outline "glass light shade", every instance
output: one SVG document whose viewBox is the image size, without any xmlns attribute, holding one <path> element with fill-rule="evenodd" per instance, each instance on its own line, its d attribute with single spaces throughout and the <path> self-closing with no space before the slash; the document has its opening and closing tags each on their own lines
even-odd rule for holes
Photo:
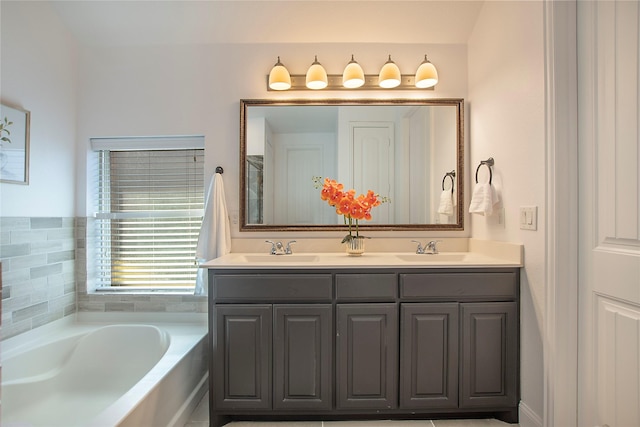
<svg viewBox="0 0 640 427">
<path fill-rule="evenodd" d="M 278 61 L 271 70 L 269 76 L 269 87 L 274 90 L 287 90 L 291 88 L 291 79 L 290 74 L 284 65 L 280 62 L 280 58 L 278 56 Z"/>
<path fill-rule="evenodd" d="M 380 71 L 379 76 L 379 86 L 385 88 L 393 88 L 398 86 L 401 82 L 401 74 L 399 69 L 397 65 L 391 60 L 391 56 L 389 54 L 389 59 L 383 66 Z"/>
<path fill-rule="evenodd" d="M 310 89 L 317 90 L 326 88 L 328 84 L 328 80 L 326 71 L 323 67 L 317 60 L 317 55 L 314 61 L 308 70 L 306 76 L 306 86 Z"/>
<path fill-rule="evenodd" d="M 425 59 L 420 65 L 416 73 L 415 78 L 415 86 L 419 88 L 428 88 L 434 86 L 438 81 L 438 76 L 437 71 L 434 65 L 428 60 L 425 54 Z"/>
<path fill-rule="evenodd" d="M 347 65 L 344 70 L 343 75 L 343 86 L 347 88 L 356 88 L 360 87 L 365 83 L 365 79 L 364 72 L 362 68 L 354 59 L 353 54 L 351 60 Z"/>
</svg>

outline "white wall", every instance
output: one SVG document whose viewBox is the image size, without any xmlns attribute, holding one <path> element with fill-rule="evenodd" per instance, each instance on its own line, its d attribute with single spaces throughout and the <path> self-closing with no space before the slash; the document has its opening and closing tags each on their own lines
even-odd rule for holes
<svg viewBox="0 0 640 427">
<path fill-rule="evenodd" d="M 532 419 L 542 415 L 542 348 L 541 331 L 544 295 L 544 218 L 539 214 L 538 231 L 520 231 L 518 225 L 518 207 L 536 205 L 539 213 L 544 212 L 544 108 L 542 2 L 486 2 L 468 45 L 389 44 L 369 43 L 267 43 L 106 48 L 78 48 L 46 2 L 1 2 L 1 92 L 2 99 L 32 111 L 30 186 L 0 184 L 0 216 L 86 216 L 92 213 L 86 185 L 93 177 L 88 169 L 89 137 L 194 134 L 205 134 L 207 175 L 211 175 L 218 164 L 225 168 L 226 193 L 231 214 L 238 211 L 239 98 L 414 97 L 460 97 L 468 99 L 465 116 L 471 139 L 467 143 L 467 199 L 477 162 L 490 156 L 495 157 L 495 182 L 502 189 L 505 211 L 504 225 L 476 216 L 465 224 L 475 238 L 525 243 L 525 268 L 522 275 L 522 400 Z M 426 51 L 438 69 L 441 80 L 434 92 L 304 92 L 278 93 L 266 91 L 266 75 L 279 55 L 292 73 L 303 74 L 316 54 L 330 74 L 339 74 L 353 52 L 367 73 L 376 73 L 390 52 L 402 71 L 416 69 Z M 234 237 L 259 237 L 256 233 L 240 233 L 232 226 Z M 411 232 L 416 238 L 437 233 Z"/>
<path fill-rule="evenodd" d="M 473 215 L 471 222 L 472 238 L 524 243 L 525 249 L 525 266 L 521 275 L 521 374 L 522 388 L 521 426 L 541 425 L 543 410 L 543 364 L 542 339 L 545 285 L 544 243 L 545 231 L 545 157 L 543 2 L 486 2 L 468 42 L 469 61 L 470 159 L 468 172 L 474 186 L 476 168 L 480 161 L 494 157 L 493 182 L 501 190 L 504 209 L 504 223 L 499 225 L 497 215 L 489 218 Z M 519 230 L 519 206 L 538 206 L 538 231 Z M 486 179 L 486 168 L 482 167 L 479 179 Z"/>
<path fill-rule="evenodd" d="M 75 213 L 76 143 L 75 129 L 76 123 L 76 57 L 77 49 L 75 41 L 48 4 L 39 2 L 1 2 L 1 24 L 0 97 L 3 102 L 31 111 L 29 185 L 0 183 L 0 217 L 40 217 L 49 216 L 72 217 Z"/>
<path fill-rule="evenodd" d="M 345 44 L 233 44 L 116 48 L 83 48 L 79 60 L 80 79 L 78 121 L 80 156 L 78 165 L 82 175 L 92 176 L 86 169 L 89 137 L 126 135 L 205 134 L 206 155 L 205 166 L 207 175 L 211 175 L 218 164 L 225 168 L 225 191 L 230 214 L 239 211 L 239 100 L 253 98 L 314 98 L 467 97 L 466 61 L 467 53 L 465 45 Z M 410 74 L 417 68 L 426 50 L 442 76 L 436 91 L 334 92 L 266 92 L 266 76 L 279 55 L 292 74 L 304 74 L 316 53 L 329 74 L 340 74 L 353 52 L 367 73 L 376 73 L 390 52 L 402 71 Z M 85 199 L 87 179 L 78 180 L 78 215 L 91 214 L 90 200 Z M 236 226 L 232 226 L 233 237 L 259 237 L 254 233 L 239 233 Z"/>
</svg>

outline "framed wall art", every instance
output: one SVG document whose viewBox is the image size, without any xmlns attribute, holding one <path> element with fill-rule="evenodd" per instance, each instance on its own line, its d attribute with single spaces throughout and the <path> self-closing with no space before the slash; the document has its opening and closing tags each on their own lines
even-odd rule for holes
<svg viewBox="0 0 640 427">
<path fill-rule="evenodd" d="M 29 176 L 29 155 L 30 121 L 30 112 L 17 107 L 8 105 L 3 102 L 0 105 L 0 182 L 5 183 L 22 184 L 27 185 Z"/>
</svg>

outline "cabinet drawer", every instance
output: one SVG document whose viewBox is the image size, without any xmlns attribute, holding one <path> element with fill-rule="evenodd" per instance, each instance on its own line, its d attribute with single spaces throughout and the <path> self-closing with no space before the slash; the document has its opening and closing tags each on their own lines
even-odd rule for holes
<svg viewBox="0 0 640 427">
<path fill-rule="evenodd" d="M 285 301 L 332 301 L 332 278 L 330 274 L 297 274 L 285 275 L 276 274 L 272 275 L 227 275 L 213 276 L 213 297 L 216 302 L 272 302 Z"/>
<path fill-rule="evenodd" d="M 336 274 L 336 296 L 338 301 L 354 301 L 358 300 L 363 301 L 393 301 L 397 296 L 397 278 L 395 274 Z"/>
<path fill-rule="evenodd" d="M 517 277 L 515 272 L 499 272 L 483 273 L 472 272 L 468 273 L 400 274 L 400 290 L 402 298 L 422 300 L 473 300 L 477 299 L 504 300 L 516 299 L 517 293 Z"/>
</svg>

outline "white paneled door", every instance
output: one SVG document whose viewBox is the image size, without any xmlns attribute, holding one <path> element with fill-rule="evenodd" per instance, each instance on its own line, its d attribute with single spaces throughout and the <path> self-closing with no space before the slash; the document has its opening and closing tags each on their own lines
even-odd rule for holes
<svg viewBox="0 0 640 427">
<path fill-rule="evenodd" d="M 365 194 L 368 190 L 393 199 L 394 161 L 394 128 L 393 123 L 387 122 L 351 122 L 350 127 L 351 138 L 350 145 L 352 161 L 352 182 L 357 194 Z M 366 223 L 377 224 L 385 224 L 394 223 L 388 203 L 377 207 L 372 214 L 373 219 Z"/>
<path fill-rule="evenodd" d="M 640 21 L 640 3 L 636 1 L 578 1 L 579 163 L 580 234 L 579 239 L 579 319 L 578 392 L 579 426 L 635 427 L 640 425 L 640 123 L 640 35 L 638 25 Z"/>
<path fill-rule="evenodd" d="M 295 139 L 278 141 L 274 144 L 275 158 L 273 174 L 274 178 L 273 189 L 274 200 L 273 215 L 273 224 L 290 224 L 295 225 L 328 224 L 337 219 L 333 209 L 329 208 L 319 197 L 319 190 L 315 188 L 312 180 L 314 176 L 324 176 L 323 173 L 327 172 L 327 176 L 333 176 L 332 169 L 335 157 L 334 145 L 315 141 L 304 141 L 301 136 L 300 140 Z"/>
</svg>

